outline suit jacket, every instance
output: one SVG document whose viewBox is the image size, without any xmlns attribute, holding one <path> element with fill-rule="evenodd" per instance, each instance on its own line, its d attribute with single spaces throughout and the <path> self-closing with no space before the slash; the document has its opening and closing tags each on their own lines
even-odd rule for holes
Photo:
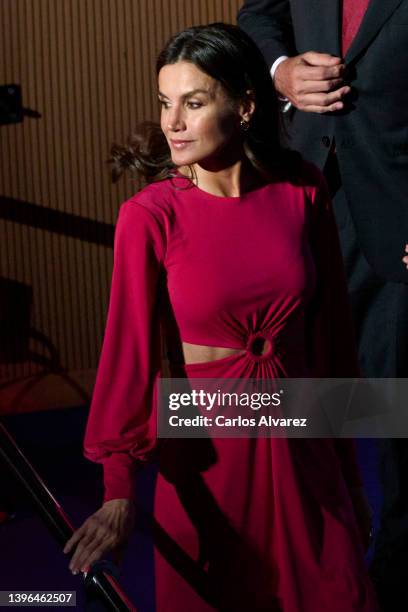
<svg viewBox="0 0 408 612">
<path fill-rule="evenodd" d="M 346 78 L 352 88 L 348 103 L 343 111 L 323 115 L 295 110 L 288 126 L 290 138 L 289 146 L 298 150 L 322 169 L 326 161 L 334 137 L 341 176 L 360 244 L 366 257 L 378 275 L 390 280 L 408 283 L 408 272 L 401 261 L 408 238 L 408 0 L 371 0 L 359 30 L 344 59 L 348 67 Z M 261 49 L 269 67 L 281 55 L 291 56 L 311 50 L 341 56 L 341 0 L 247 0 L 238 15 L 238 23 L 253 39 Z"/>
</svg>

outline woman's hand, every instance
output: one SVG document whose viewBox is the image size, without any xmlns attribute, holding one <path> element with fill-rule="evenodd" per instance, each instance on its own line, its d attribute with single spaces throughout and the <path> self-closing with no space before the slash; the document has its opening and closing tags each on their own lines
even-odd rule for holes
<svg viewBox="0 0 408 612">
<path fill-rule="evenodd" d="M 359 527 L 365 551 L 369 548 L 373 538 L 373 512 L 367 498 L 363 487 L 352 487 L 350 490 L 350 494 L 357 521 Z"/>
<path fill-rule="evenodd" d="M 114 499 L 104 503 L 100 509 L 89 517 L 67 542 L 64 548 L 64 553 L 74 552 L 68 568 L 74 573 L 89 571 L 90 566 L 109 552 L 113 552 L 116 563 L 120 561 L 125 542 L 133 530 L 135 513 L 133 501 L 127 499 Z"/>
</svg>

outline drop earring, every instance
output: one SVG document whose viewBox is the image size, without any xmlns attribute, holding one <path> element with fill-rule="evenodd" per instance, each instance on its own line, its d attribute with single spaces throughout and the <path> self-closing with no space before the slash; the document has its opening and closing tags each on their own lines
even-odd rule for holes
<svg viewBox="0 0 408 612">
<path fill-rule="evenodd" d="M 249 127 L 249 122 L 243 119 L 240 122 L 240 126 L 242 131 L 244 132 L 248 131 Z"/>
</svg>

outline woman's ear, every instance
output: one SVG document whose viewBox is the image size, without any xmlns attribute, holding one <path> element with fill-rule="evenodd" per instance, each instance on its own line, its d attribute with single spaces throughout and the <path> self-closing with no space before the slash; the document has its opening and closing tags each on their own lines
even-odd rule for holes
<svg viewBox="0 0 408 612">
<path fill-rule="evenodd" d="M 255 110 L 255 99 L 253 90 L 247 90 L 244 98 L 240 104 L 239 111 L 240 116 L 242 121 L 249 123 Z"/>
</svg>

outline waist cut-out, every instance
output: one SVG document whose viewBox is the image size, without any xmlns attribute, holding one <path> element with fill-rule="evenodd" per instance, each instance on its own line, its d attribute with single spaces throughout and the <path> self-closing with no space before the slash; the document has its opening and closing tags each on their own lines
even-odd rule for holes
<svg viewBox="0 0 408 612">
<path fill-rule="evenodd" d="M 214 361 L 237 354 L 245 353 L 246 349 L 228 348 L 194 344 L 186 342 L 182 342 L 184 361 L 186 365 L 197 363 L 205 363 Z"/>
</svg>

